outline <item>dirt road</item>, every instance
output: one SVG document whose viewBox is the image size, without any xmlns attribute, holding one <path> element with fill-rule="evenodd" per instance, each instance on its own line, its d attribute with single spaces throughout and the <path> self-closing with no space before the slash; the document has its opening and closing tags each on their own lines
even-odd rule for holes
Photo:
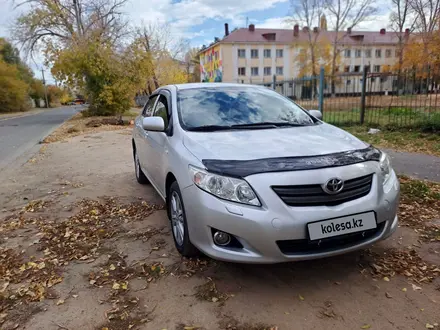
<svg viewBox="0 0 440 330">
<path fill-rule="evenodd" d="M 63 142 L 44 145 L 39 153 L 22 167 L 1 172 L 0 181 L 0 328 L 5 329 L 238 329 L 319 329 L 414 329 L 437 328 L 440 321 L 440 246 L 439 241 L 423 239 L 421 230 L 402 226 L 392 238 L 375 246 L 370 250 L 322 260 L 265 266 L 230 264 L 204 258 L 197 260 L 182 260 L 174 249 L 167 218 L 161 200 L 151 187 L 138 185 L 134 179 L 129 129 L 75 137 Z M 437 212 L 430 216 L 440 218 Z M 409 213 L 412 206 L 403 210 Z"/>
</svg>

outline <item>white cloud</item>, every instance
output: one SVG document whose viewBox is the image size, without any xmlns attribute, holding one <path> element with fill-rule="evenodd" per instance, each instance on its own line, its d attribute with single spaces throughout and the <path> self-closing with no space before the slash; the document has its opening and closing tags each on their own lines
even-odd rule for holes
<svg viewBox="0 0 440 330">
<path fill-rule="evenodd" d="M 378 31 L 383 28 L 388 28 L 390 23 L 389 22 L 389 12 L 386 13 L 378 15 L 376 15 L 367 20 L 362 22 L 355 27 L 354 30 L 369 31 Z"/>
<path fill-rule="evenodd" d="M 283 29 L 287 29 L 292 27 L 292 23 L 289 23 L 285 21 L 290 17 L 286 16 L 284 17 L 277 17 L 269 18 L 263 21 L 255 23 L 257 29 L 258 28 L 264 28 Z"/>
<path fill-rule="evenodd" d="M 279 3 L 287 2 L 287 0 L 213 0 L 186 0 L 176 3 L 172 3 L 171 0 L 151 0 L 145 1 L 139 0 L 135 0 L 127 6 L 127 10 L 134 21 L 156 21 L 169 22 L 173 27 L 177 31 L 183 32 L 187 29 L 213 19 L 220 19 L 232 21 L 233 24 L 238 23 L 242 24 L 245 20 L 243 14 L 250 11 L 262 10 L 270 8 Z"/>
</svg>

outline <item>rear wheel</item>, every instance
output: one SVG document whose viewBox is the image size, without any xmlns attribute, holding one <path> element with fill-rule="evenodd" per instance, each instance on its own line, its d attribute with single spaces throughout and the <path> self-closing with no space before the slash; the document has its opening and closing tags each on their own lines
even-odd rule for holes
<svg viewBox="0 0 440 330">
<path fill-rule="evenodd" d="M 140 165 L 139 157 L 135 149 L 134 150 L 134 158 L 135 172 L 136 178 L 138 183 L 142 184 L 146 184 L 150 182 L 149 181 L 143 172 Z"/>
<path fill-rule="evenodd" d="M 189 257 L 194 257 L 199 255 L 200 253 L 196 247 L 190 242 L 189 236 L 186 216 L 182 198 L 180 190 L 177 182 L 173 182 L 170 187 L 168 193 L 168 202 L 167 204 L 169 217 L 170 219 L 173 236 L 176 248 L 182 256 Z"/>
</svg>

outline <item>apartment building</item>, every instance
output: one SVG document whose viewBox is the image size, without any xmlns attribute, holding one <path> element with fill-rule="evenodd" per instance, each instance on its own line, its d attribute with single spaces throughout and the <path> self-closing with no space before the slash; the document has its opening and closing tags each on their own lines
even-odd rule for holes
<svg viewBox="0 0 440 330">
<path fill-rule="evenodd" d="M 291 80 L 300 76 L 302 67 L 301 58 L 308 58 L 308 41 L 309 33 L 316 34 L 317 40 L 322 44 L 327 44 L 331 50 L 337 32 L 325 30 L 326 22 L 321 19 L 321 27 L 317 27 L 310 31 L 305 27 L 301 29 L 296 25 L 291 29 L 258 29 L 252 24 L 247 28 L 242 28 L 229 33 L 228 27 L 225 23 L 225 37 L 217 42 L 200 51 L 200 59 L 201 81 L 210 82 L 260 83 L 272 83 L 274 74 L 277 81 Z M 395 32 L 387 32 L 384 28 L 377 31 L 353 31 L 349 29 L 338 33 L 337 42 L 339 57 L 337 70 L 339 74 L 353 77 L 359 80 L 364 67 L 369 66 L 369 72 L 378 73 L 387 71 L 398 59 L 398 44 L 399 38 Z M 350 79 L 346 79 L 345 85 L 337 87 L 341 90 L 347 90 L 347 84 L 351 84 Z M 383 90 L 392 86 L 384 86 L 385 81 L 379 81 Z M 409 29 L 404 35 L 409 38 Z"/>
</svg>

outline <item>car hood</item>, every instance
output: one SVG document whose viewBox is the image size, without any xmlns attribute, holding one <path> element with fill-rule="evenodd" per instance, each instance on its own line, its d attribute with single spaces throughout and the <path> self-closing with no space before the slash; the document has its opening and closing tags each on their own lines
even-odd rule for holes
<svg viewBox="0 0 440 330">
<path fill-rule="evenodd" d="M 231 160 L 244 160 L 285 157 L 310 156 L 321 155 L 366 148 L 368 145 L 347 132 L 328 124 L 323 123 L 318 125 L 300 127 L 269 129 L 235 130 L 228 131 L 206 132 L 185 132 L 183 142 L 187 149 L 196 156 L 199 160 L 208 159 Z"/>
</svg>

